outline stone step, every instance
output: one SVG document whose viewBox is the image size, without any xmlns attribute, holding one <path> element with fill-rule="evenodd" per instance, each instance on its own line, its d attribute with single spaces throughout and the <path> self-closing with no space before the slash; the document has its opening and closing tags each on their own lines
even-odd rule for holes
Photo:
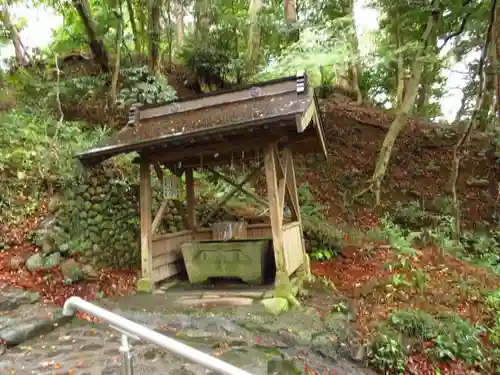
<svg viewBox="0 0 500 375">
<path fill-rule="evenodd" d="M 3 285 L 0 289 L 0 351 L 4 351 L 6 347 L 10 347 L 22 344 L 28 340 L 50 332 L 60 324 L 69 319 L 62 316 L 62 309 L 56 306 L 39 303 L 40 297 L 37 293 L 28 292 L 22 289 Z"/>
</svg>

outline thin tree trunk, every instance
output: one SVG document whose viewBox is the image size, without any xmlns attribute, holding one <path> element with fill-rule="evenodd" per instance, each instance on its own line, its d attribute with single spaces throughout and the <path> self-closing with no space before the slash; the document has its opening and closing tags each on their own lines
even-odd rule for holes
<svg viewBox="0 0 500 375">
<path fill-rule="evenodd" d="M 363 101 L 363 97 L 359 85 L 359 78 L 361 74 L 361 67 L 359 45 L 354 15 L 354 0 L 349 0 L 348 6 L 349 8 L 349 14 L 351 21 L 351 41 L 354 55 L 353 60 L 350 64 L 349 68 L 351 79 L 351 87 L 356 93 L 356 104 L 360 105 Z"/>
<path fill-rule="evenodd" d="M 402 44 L 400 28 L 401 28 L 400 23 L 399 11 L 397 11 L 394 21 L 396 25 L 395 30 L 395 38 L 397 53 L 397 84 L 396 103 L 396 107 L 399 107 L 402 103 L 404 97 L 406 84 L 406 78 L 404 64 L 404 57 L 401 51 Z"/>
<path fill-rule="evenodd" d="M 374 192 L 376 199 L 376 205 L 380 205 L 380 193 L 381 183 L 385 175 L 387 169 L 394 144 L 399 134 L 404 127 L 414 105 L 421 77 L 424 67 L 424 62 L 423 57 L 426 51 L 434 30 L 439 25 L 441 12 L 435 11 L 429 15 L 426 28 L 421 38 L 420 47 L 416 55 L 412 68 L 412 75 L 409 80 L 403 101 L 401 105 L 397 110 L 395 118 L 391 124 L 383 143 L 378 157 L 373 175 L 369 181 L 369 186 L 361 191 L 355 196 L 357 197 L 369 191 Z"/>
<path fill-rule="evenodd" d="M 16 63 L 20 66 L 25 66 L 32 60 L 25 49 L 20 37 L 19 32 L 16 26 L 11 20 L 9 12 L 6 5 L 4 5 L 4 9 L 0 9 L 0 22 L 2 22 L 9 33 L 10 38 L 14 48 L 16 59 Z"/>
<path fill-rule="evenodd" d="M 490 129 L 491 125 L 489 122 L 491 120 L 490 115 L 490 111 L 494 105 L 496 75 L 496 60 L 495 56 L 494 45 L 490 42 L 488 49 L 487 57 L 484 63 L 484 86 L 482 89 L 482 97 L 481 106 L 478 110 L 478 115 L 477 120 L 480 131 L 486 131 Z"/>
<path fill-rule="evenodd" d="M 451 125 L 452 125 L 452 127 L 456 128 L 460 122 L 463 116 L 465 115 L 466 111 L 466 106 L 468 98 L 465 92 L 463 92 L 463 96 L 462 97 L 460 106 L 455 116 L 455 118 Z"/>
<path fill-rule="evenodd" d="M 284 5 L 285 21 L 290 24 L 296 22 L 297 20 L 297 0 L 284 0 Z"/>
<path fill-rule="evenodd" d="M 494 61 L 496 81 L 495 84 L 495 106 L 493 111 L 493 115 L 494 121 L 492 125 L 494 127 L 500 126 L 500 61 L 500 4 L 497 3 L 496 7 L 495 14 L 494 24 L 492 30 L 492 39 L 494 46 Z"/>
<path fill-rule="evenodd" d="M 176 27 L 177 25 L 177 46 L 179 49 L 182 45 L 184 37 L 184 9 L 183 5 L 181 1 L 180 0 L 177 4 Z"/>
<path fill-rule="evenodd" d="M 159 74 L 160 64 L 160 18 L 162 5 L 161 0 L 149 0 L 149 18 L 148 22 L 149 42 L 149 58 L 148 63 L 149 71 L 151 76 L 156 76 Z"/>
<path fill-rule="evenodd" d="M 110 104 L 111 108 L 115 107 L 117 99 L 117 91 L 119 75 L 120 71 L 121 59 L 121 49 L 123 37 L 123 22 L 122 5 L 121 0 L 117 0 L 117 19 L 116 40 L 115 45 L 116 55 L 111 82 L 110 93 Z"/>
<path fill-rule="evenodd" d="M 450 188 L 452 196 L 455 226 L 455 234 L 458 239 L 460 232 L 460 208 L 458 200 L 458 195 L 456 186 L 459 175 L 461 155 L 476 125 L 479 112 L 482 107 L 482 102 L 484 98 L 483 93 L 486 84 L 484 74 L 484 65 L 487 57 L 492 34 L 492 29 L 495 19 L 495 13 L 497 4 L 497 0 L 492 0 L 489 25 L 487 30 L 478 68 L 479 86 L 476 98 L 476 103 L 468 123 L 466 127 L 463 131 L 453 150 L 452 172 L 451 175 Z"/>
<path fill-rule="evenodd" d="M 89 45 L 94 57 L 101 69 L 105 73 L 109 73 L 109 58 L 103 42 L 97 31 L 97 24 L 92 15 L 90 5 L 88 0 L 73 0 L 73 4 L 83 23 L 89 40 Z"/>
<path fill-rule="evenodd" d="M 147 25 L 146 12 L 139 12 L 138 14 L 138 18 L 140 30 L 141 40 L 141 56 L 145 56 L 147 52 L 146 49 L 148 45 L 149 41 L 149 39 L 147 35 Z M 144 9 L 149 6 L 149 4 L 148 0 L 140 0 L 139 3 L 142 9 Z"/>
<path fill-rule="evenodd" d="M 246 59 L 246 72 L 248 77 L 252 77 L 255 73 L 257 66 L 259 62 L 260 54 L 260 47 L 261 27 L 259 21 L 259 14 L 262 7 L 262 0 L 250 0 L 250 4 L 249 8 L 248 13 L 250 24 L 248 46 L 247 54 Z"/>
<path fill-rule="evenodd" d="M 135 51 L 136 53 L 140 53 L 141 51 L 141 46 L 140 39 L 138 33 L 136 21 L 134 8 L 132 0 L 127 0 L 127 8 L 129 16 L 129 19 L 133 35 Z"/>
</svg>

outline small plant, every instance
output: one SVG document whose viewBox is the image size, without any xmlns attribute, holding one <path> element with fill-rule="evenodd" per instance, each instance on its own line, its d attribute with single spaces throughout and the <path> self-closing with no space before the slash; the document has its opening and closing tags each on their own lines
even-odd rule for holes
<svg viewBox="0 0 500 375">
<path fill-rule="evenodd" d="M 378 333 L 375 337 L 370 348 L 370 352 L 368 358 L 369 363 L 376 369 L 380 371 L 395 374 L 398 372 L 402 373 L 405 369 L 406 355 L 405 351 L 400 339 L 395 335 L 388 333 Z"/>
<path fill-rule="evenodd" d="M 316 249 L 311 252 L 311 259 L 319 261 L 323 261 L 332 259 L 335 254 L 332 250 L 326 249 Z"/>
<path fill-rule="evenodd" d="M 323 260 L 330 259 L 340 251 L 342 247 L 343 233 L 337 228 L 335 226 L 317 218 L 307 218 L 303 220 L 303 229 L 305 238 L 309 248 L 315 258 L 312 259 Z"/>
<path fill-rule="evenodd" d="M 349 309 L 347 303 L 343 302 L 338 302 L 333 305 L 331 311 L 333 313 L 340 313 L 344 314 L 348 313 Z"/>
<path fill-rule="evenodd" d="M 298 195 L 300 207 L 301 215 L 307 218 L 317 218 L 322 219 L 324 218 L 323 211 L 323 207 L 316 202 L 315 203 L 314 197 L 307 183 L 303 183 L 305 184 L 300 185 L 298 189 Z"/>
<path fill-rule="evenodd" d="M 415 309 L 410 310 L 399 310 L 391 314 L 388 319 L 390 326 L 393 328 L 409 337 L 420 338 L 418 339 L 429 340 L 435 337 L 440 323 L 431 315 L 421 310 Z"/>
<path fill-rule="evenodd" d="M 484 354 L 481 343 L 478 336 L 482 331 L 479 327 L 470 325 L 463 319 L 456 315 L 445 315 L 440 318 L 440 328 L 436 336 L 433 340 L 434 346 L 430 351 L 438 360 L 451 360 L 462 359 L 466 364 L 477 366 L 481 365 L 484 361 Z"/>
</svg>

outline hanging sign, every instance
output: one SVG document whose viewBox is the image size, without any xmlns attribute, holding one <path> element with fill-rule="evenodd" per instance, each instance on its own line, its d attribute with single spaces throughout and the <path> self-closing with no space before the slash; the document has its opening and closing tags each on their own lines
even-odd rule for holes
<svg viewBox="0 0 500 375">
<path fill-rule="evenodd" d="M 180 178 L 174 175 L 168 175 L 164 177 L 164 198 L 167 199 L 178 199 L 180 196 L 180 188 L 181 184 L 180 182 Z"/>
</svg>

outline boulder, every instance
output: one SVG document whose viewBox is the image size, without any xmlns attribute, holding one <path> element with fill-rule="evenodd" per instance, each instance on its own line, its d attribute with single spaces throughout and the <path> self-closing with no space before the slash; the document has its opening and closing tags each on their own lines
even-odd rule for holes
<svg viewBox="0 0 500 375">
<path fill-rule="evenodd" d="M 47 269 L 51 269 L 56 266 L 60 264 L 62 258 L 60 253 L 59 252 L 55 252 L 45 257 L 44 262 L 44 268 Z"/>
<path fill-rule="evenodd" d="M 84 273 L 79 263 L 75 259 L 69 258 L 64 260 L 61 264 L 61 272 L 66 282 L 74 283 L 79 281 L 84 278 Z"/>
<path fill-rule="evenodd" d="M 285 298 L 267 298 L 269 299 L 264 299 L 260 302 L 264 305 L 265 310 L 269 313 L 276 316 L 288 310 L 289 306 L 289 301 Z"/>
<path fill-rule="evenodd" d="M 27 259 L 26 264 L 26 268 L 30 271 L 35 271 L 40 270 L 44 268 L 44 259 L 42 254 L 40 253 L 35 253 Z"/>
</svg>

